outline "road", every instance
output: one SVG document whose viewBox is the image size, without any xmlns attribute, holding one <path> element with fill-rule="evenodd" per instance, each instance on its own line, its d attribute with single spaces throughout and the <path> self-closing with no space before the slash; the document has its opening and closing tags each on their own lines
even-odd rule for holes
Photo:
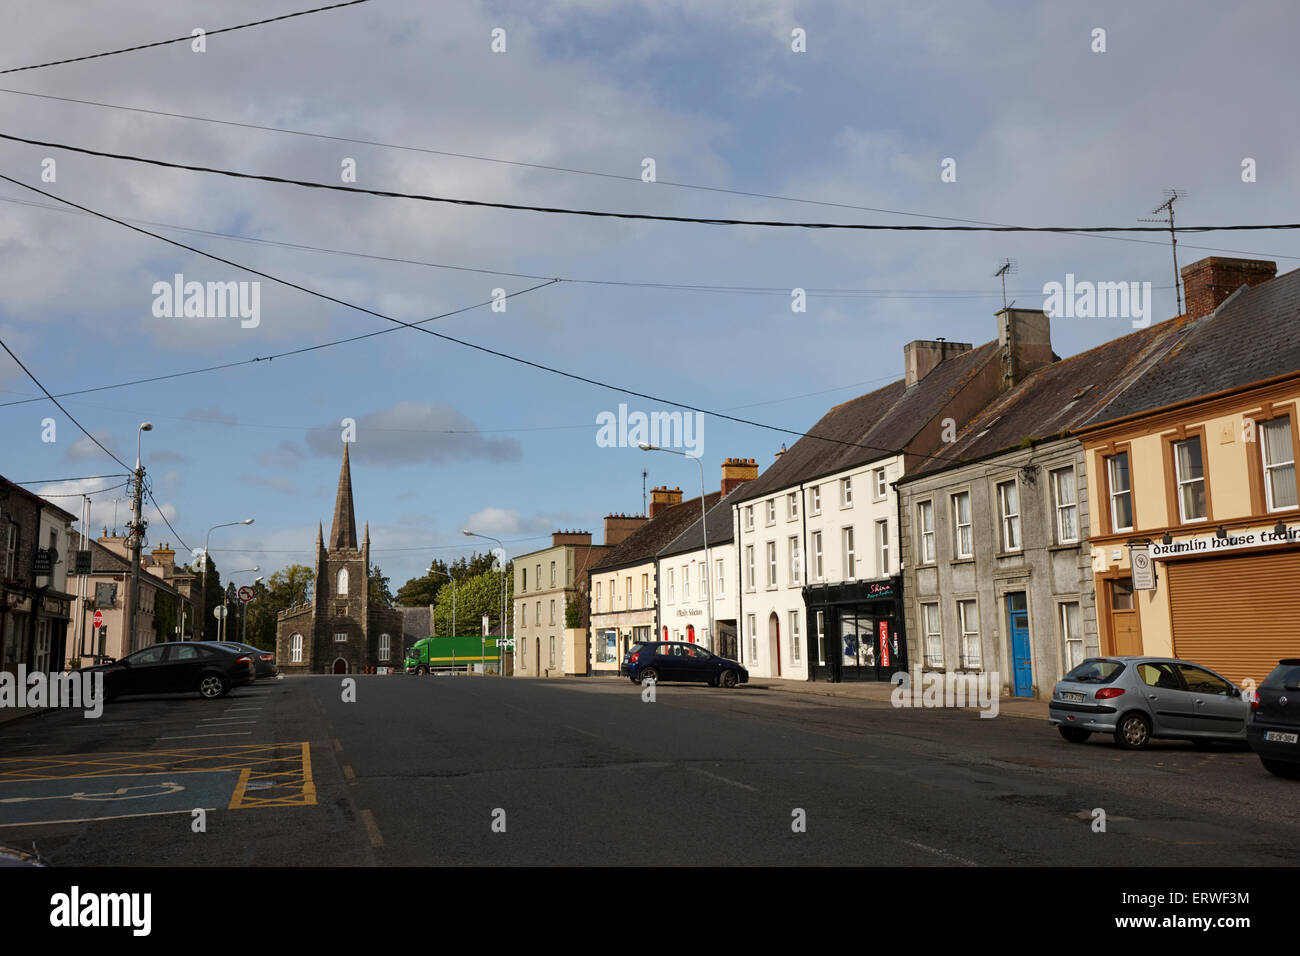
<svg viewBox="0 0 1300 956">
<path fill-rule="evenodd" d="M 1291 865 L 1300 839 L 1298 785 L 1269 776 L 1250 752 L 1168 742 L 1141 752 L 1120 751 L 1107 739 L 1067 745 L 1045 721 L 1009 716 L 981 720 L 974 711 L 896 710 L 882 703 L 745 688 L 729 691 L 695 685 L 661 685 L 652 704 L 623 680 L 535 680 L 468 677 L 356 677 L 355 702 L 345 702 L 340 676 L 262 682 L 215 703 L 188 696 L 117 701 L 97 721 L 61 711 L 0 726 L 0 842 L 36 846 L 57 865 L 290 865 L 705 864 L 975 866 L 1038 865 L 1178 866 Z M 204 808 L 206 832 L 195 832 L 194 808 Z M 1093 829 L 1096 809 L 1105 810 L 1105 833 Z"/>
</svg>

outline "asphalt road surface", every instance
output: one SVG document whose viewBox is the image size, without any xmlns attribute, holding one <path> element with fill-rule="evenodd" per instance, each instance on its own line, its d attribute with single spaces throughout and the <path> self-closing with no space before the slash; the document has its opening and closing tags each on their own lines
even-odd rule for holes
<svg viewBox="0 0 1300 956">
<path fill-rule="evenodd" d="M 730 691 L 697 685 L 660 685 L 652 704 L 624 679 L 538 680 L 432 676 L 355 677 L 355 702 L 345 702 L 341 677 L 318 676 L 260 682 L 213 703 L 191 695 L 117 701 L 96 721 L 62 711 L 0 725 L 0 842 L 37 848 L 56 865 L 289 865 L 705 864 L 975 866 L 1041 865 L 1184 866 L 1292 865 L 1300 845 L 1300 784 L 1273 778 L 1249 751 L 1160 742 L 1141 752 L 1121 751 L 1107 738 L 1069 745 L 1044 721 L 1009 716 L 981 720 L 975 711 L 896 710 L 883 703 L 743 688 Z M 1105 812 L 1105 832 L 1096 832 L 1097 810 Z"/>
</svg>

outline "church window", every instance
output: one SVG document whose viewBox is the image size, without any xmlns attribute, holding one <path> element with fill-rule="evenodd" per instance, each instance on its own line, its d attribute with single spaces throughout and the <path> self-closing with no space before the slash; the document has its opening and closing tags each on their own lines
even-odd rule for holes
<svg viewBox="0 0 1300 956">
<path fill-rule="evenodd" d="M 343 568 L 338 572 L 337 591 L 337 595 L 345 597 L 348 593 L 349 582 L 347 569 Z"/>
<path fill-rule="evenodd" d="M 296 633 L 291 636 L 290 656 L 293 663 L 299 663 L 303 661 L 303 635 Z"/>
<path fill-rule="evenodd" d="M 379 661 L 388 661 L 390 657 L 391 638 L 389 634 L 385 633 L 380 635 L 378 653 Z"/>
<path fill-rule="evenodd" d="M 347 641 L 347 633 L 334 633 L 334 643 L 342 643 Z"/>
</svg>

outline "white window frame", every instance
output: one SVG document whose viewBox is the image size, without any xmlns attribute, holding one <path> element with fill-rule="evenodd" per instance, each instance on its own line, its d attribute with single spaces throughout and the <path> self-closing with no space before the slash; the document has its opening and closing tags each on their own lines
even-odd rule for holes
<svg viewBox="0 0 1300 956">
<path fill-rule="evenodd" d="M 820 530 L 812 533 L 813 551 L 813 563 L 814 581 L 819 582 L 824 581 L 824 562 L 822 533 Z"/>
<path fill-rule="evenodd" d="M 958 599 L 956 603 L 957 609 L 959 660 L 963 670 L 982 670 L 982 646 L 980 641 L 978 601 L 974 598 Z M 968 607 L 973 610 L 973 622 L 968 616 L 966 612 Z M 975 652 L 971 654 L 972 647 Z"/>
<path fill-rule="evenodd" d="M 810 514 L 817 515 L 821 513 L 821 498 L 820 485 L 814 485 L 810 490 Z"/>
<path fill-rule="evenodd" d="M 1079 543 L 1078 495 L 1077 474 L 1073 465 L 1054 470 L 1050 474 L 1051 479 L 1057 544 Z M 1068 478 L 1072 501 L 1062 503 L 1061 496 L 1062 480 Z M 1071 515 L 1070 519 L 1074 529 L 1073 535 L 1066 534 L 1065 517 L 1067 513 Z"/>
<path fill-rule="evenodd" d="M 339 569 L 336 579 L 336 597 L 345 598 L 348 596 L 350 582 L 347 567 Z"/>
<path fill-rule="evenodd" d="M 1261 458 L 1266 505 L 1269 512 L 1295 509 L 1296 504 L 1283 505 L 1279 506 L 1275 504 L 1270 472 L 1284 470 L 1290 467 L 1293 495 L 1300 490 L 1297 486 L 1295 462 L 1296 455 L 1291 428 L 1291 418 L 1289 414 L 1263 422 L 1258 426 L 1261 449 Z M 1290 460 L 1279 460 L 1274 462 L 1269 460 L 1269 445 L 1264 433 L 1271 427 L 1280 427 L 1285 434 L 1287 443 L 1292 445 Z"/>
<path fill-rule="evenodd" d="M 595 586 L 595 607 L 597 611 L 599 611 L 602 592 L 602 581 L 596 581 Z M 523 617 L 526 625 L 526 603 L 523 610 Z"/>
<path fill-rule="evenodd" d="M 754 528 L 754 506 L 752 504 L 745 506 L 745 527 L 747 531 L 752 531 Z"/>
<path fill-rule="evenodd" d="M 880 519 L 875 522 L 878 542 L 879 577 L 889 577 L 889 519 Z"/>
<path fill-rule="evenodd" d="M 935 537 L 934 504 L 933 500 L 917 502 L 917 524 L 919 536 L 918 549 L 920 553 L 920 564 L 933 564 L 936 560 L 936 541 Z M 927 528 L 927 514 L 928 516 L 928 531 Z"/>
<path fill-rule="evenodd" d="M 1178 506 L 1178 512 L 1181 523 L 1196 523 L 1208 520 L 1208 512 L 1198 517 L 1189 517 L 1185 514 L 1183 489 L 1200 483 L 1202 492 L 1202 500 L 1206 502 L 1206 467 L 1204 451 L 1200 433 L 1181 440 L 1170 443 L 1175 475 L 1175 490 Z M 1194 445 L 1201 458 L 1201 468 L 1202 474 L 1200 478 L 1184 478 L 1180 464 L 1179 447 L 1185 445 Z"/>
<path fill-rule="evenodd" d="M 378 659 L 381 661 L 389 661 L 391 653 L 391 635 L 384 633 L 379 636 L 378 651 Z"/>
<path fill-rule="evenodd" d="M 954 557 L 958 560 L 973 558 L 974 553 L 972 517 L 971 512 L 971 494 L 969 490 L 955 493 L 951 496 L 954 535 L 953 540 Z M 966 522 L 962 523 L 959 501 L 964 498 L 966 505 Z M 965 541 L 961 534 L 965 529 Z"/>
<path fill-rule="evenodd" d="M 1018 482 L 1014 479 L 997 483 L 996 487 L 1000 520 L 1002 552 L 1007 553 L 1022 551 L 1022 543 L 1020 535 L 1020 508 Z M 1011 504 L 1008 500 L 1008 488 L 1015 497 L 1014 510 L 1011 510 Z"/>
<path fill-rule="evenodd" d="M 770 526 L 776 523 L 776 507 L 775 498 L 771 498 L 765 502 L 766 508 L 766 525 Z"/>
<path fill-rule="evenodd" d="M 1127 451 L 1122 451 L 1105 458 L 1111 525 L 1111 531 L 1115 533 L 1133 531 L 1133 524 L 1122 526 L 1117 523 L 1116 504 L 1118 498 L 1127 496 L 1131 522 L 1135 520 L 1132 493 L 1132 477 L 1131 460 Z M 1115 491 L 1115 473 L 1113 465 L 1122 456 L 1128 466 L 1128 487 L 1120 491 Z"/>
<path fill-rule="evenodd" d="M 923 633 L 925 666 L 933 668 L 942 668 L 944 664 L 944 652 L 942 634 L 941 610 L 939 602 L 921 602 L 920 607 L 921 626 Z"/>
<path fill-rule="evenodd" d="M 335 632 L 333 638 L 335 644 L 343 643 L 347 643 L 347 636 L 346 632 Z"/>
<path fill-rule="evenodd" d="M 290 651 L 290 663 L 300 663 L 303 661 L 304 647 L 304 641 L 302 633 L 296 633 L 291 636 Z"/>
<path fill-rule="evenodd" d="M 799 617 L 799 612 L 797 609 L 789 610 L 789 621 L 790 643 L 791 656 L 793 664 L 800 664 L 802 660 L 800 644 Z"/>
<path fill-rule="evenodd" d="M 668 588 L 668 598 L 667 603 L 676 603 L 676 580 L 675 569 L 667 568 Z"/>
<path fill-rule="evenodd" d="M 757 642 L 756 619 L 756 615 L 752 613 L 747 615 L 747 625 L 749 632 L 751 654 L 750 659 L 751 666 L 755 665 L 757 658 L 757 651 L 758 647 Z"/>
<path fill-rule="evenodd" d="M 854 526 L 842 527 L 842 540 L 843 580 L 847 581 L 856 580 L 856 564 L 855 533 Z"/>
<path fill-rule="evenodd" d="M 767 541 L 765 551 L 767 562 L 767 588 L 772 589 L 778 587 L 778 573 L 777 550 L 776 541 Z"/>
<path fill-rule="evenodd" d="M 875 494 L 876 500 L 882 500 L 888 497 L 888 486 L 886 478 L 886 470 L 883 466 L 874 470 L 875 488 Z"/>
<path fill-rule="evenodd" d="M 550 587 L 553 588 L 556 586 L 556 561 L 550 561 Z"/>
<path fill-rule="evenodd" d="M 709 578 L 707 565 L 702 559 L 698 565 L 699 571 L 699 596 L 701 600 L 707 600 L 708 596 Z"/>
<path fill-rule="evenodd" d="M 845 508 L 852 507 L 852 475 L 844 478 L 840 479 L 841 503 L 841 508 Z"/>
<path fill-rule="evenodd" d="M 787 520 L 797 520 L 799 516 L 799 492 L 792 492 L 787 495 Z"/>
<path fill-rule="evenodd" d="M 721 598 L 725 593 L 725 572 L 724 559 L 719 558 L 715 560 L 715 564 L 717 575 L 717 586 L 716 595 Z"/>
<path fill-rule="evenodd" d="M 682 601 L 686 602 L 690 600 L 690 584 L 689 565 L 684 565 L 681 567 L 682 573 Z"/>
<path fill-rule="evenodd" d="M 549 624 L 553 626 L 555 623 L 555 600 L 551 598 L 549 609 Z"/>
<path fill-rule="evenodd" d="M 752 593 L 755 589 L 755 557 L 753 545 L 746 545 L 745 557 L 746 559 L 746 590 Z"/>
<path fill-rule="evenodd" d="M 788 539 L 788 551 L 791 575 L 790 580 L 791 586 L 796 586 L 802 583 L 801 564 L 801 555 L 799 547 L 799 540 L 798 536 L 790 536 Z"/>
<path fill-rule="evenodd" d="M 1082 607 L 1080 601 L 1063 601 L 1058 604 L 1058 620 L 1061 628 L 1062 646 L 1065 657 L 1065 672 L 1067 673 L 1086 658 L 1086 650 L 1082 628 Z M 1071 634 L 1068 610 L 1071 606 L 1076 609 L 1077 636 Z M 1077 654 L 1072 650 L 1072 646 L 1077 648 Z"/>
</svg>

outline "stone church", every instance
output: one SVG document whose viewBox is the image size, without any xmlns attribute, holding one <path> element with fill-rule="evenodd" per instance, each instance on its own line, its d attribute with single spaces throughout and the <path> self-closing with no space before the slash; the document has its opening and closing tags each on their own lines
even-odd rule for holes
<svg viewBox="0 0 1300 956">
<path fill-rule="evenodd" d="M 318 524 L 313 601 L 286 609 L 277 616 L 276 663 L 284 674 L 367 673 L 385 667 L 401 667 L 403 620 L 399 611 L 370 604 L 368 587 L 370 542 L 367 521 L 360 547 L 357 540 L 348 449 L 345 442 L 332 525 L 328 542 L 324 539 L 323 528 Z"/>
</svg>

